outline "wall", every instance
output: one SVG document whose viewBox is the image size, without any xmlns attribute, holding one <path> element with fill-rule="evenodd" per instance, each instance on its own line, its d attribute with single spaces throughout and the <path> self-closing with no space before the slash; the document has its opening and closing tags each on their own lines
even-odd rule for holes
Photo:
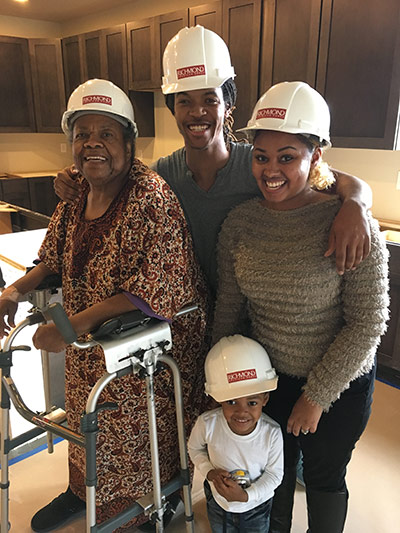
<svg viewBox="0 0 400 533">
<path fill-rule="evenodd" d="M 374 195 L 373 214 L 378 218 L 400 221 L 400 191 L 396 189 L 397 174 L 400 169 L 400 152 L 377 150 L 333 149 L 326 153 L 326 159 L 332 166 L 364 179 L 371 187 Z M 16 18 L 0 16 L 0 34 L 24 37 L 62 37 L 147 17 L 168 11 L 172 11 L 197 5 L 206 2 L 195 0 L 173 0 L 166 2 L 158 0 L 137 0 L 134 4 L 120 7 L 66 23 L 62 25 Z M 0 172 L 26 172 L 55 170 L 70 163 L 70 153 L 61 153 L 60 144 L 65 142 L 65 137 L 61 134 L 0 134 Z M 161 92 L 157 91 L 155 95 L 155 113 L 156 135 L 155 139 L 145 138 L 137 139 L 137 155 L 148 164 L 159 157 L 164 156 L 183 145 L 173 117 L 164 104 Z"/>
</svg>

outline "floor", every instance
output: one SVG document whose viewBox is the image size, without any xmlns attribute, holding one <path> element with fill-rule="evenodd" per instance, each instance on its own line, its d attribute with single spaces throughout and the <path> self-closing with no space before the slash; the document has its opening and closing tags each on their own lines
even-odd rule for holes
<svg viewBox="0 0 400 533">
<path fill-rule="evenodd" d="M 350 494 L 349 510 L 345 533 L 394 533 L 400 530 L 400 390 L 377 381 L 372 414 L 368 427 L 357 446 L 348 470 L 348 483 Z M 50 455 L 43 451 L 14 464 L 10 468 L 10 517 L 12 533 L 30 533 L 30 519 L 34 512 L 64 490 L 67 484 L 66 455 L 67 444 L 63 441 L 55 445 L 55 452 Z M 193 484 L 193 506 L 195 514 L 195 533 L 210 533 L 205 510 L 205 505 L 202 493 L 202 481 L 197 472 Z M 292 533 L 305 533 L 307 528 L 304 490 L 299 484 L 296 491 L 294 518 Z M 178 512 L 168 528 L 168 533 L 185 533 L 185 528 L 181 507 L 178 507 Z M 83 517 L 59 529 L 58 533 L 80 533 L 85 531 L 85 521 Z"/>
</svg>

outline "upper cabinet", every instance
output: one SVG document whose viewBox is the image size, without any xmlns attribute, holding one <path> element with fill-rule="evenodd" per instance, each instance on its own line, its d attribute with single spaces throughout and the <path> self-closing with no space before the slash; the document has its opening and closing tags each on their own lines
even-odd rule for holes
<svg viewBox="0 0 400 533">
<path fill-rule="evenodd" d="M 65 107 L 64 83 L 61 56 L 61 47 L 59 39 L 27 39 L 8 37 L 0 37 L 0 97 L 3 104 L 0 108 L 0 132 L 42 132 L 46 133 L 61 132 L 60 123 L 62 113 Z"/>
<path fill-rule="evenodd" d="M 261 0 L 223 0 L 223 37 L 228 46 L 236 75 L 235 81 L 238 91 L 236 110 L 234 111 L 235 129 L 246 125 L 258 97 L 259 56 L 260 52 Z"/>
<path fill-rule="evenodd" d="M 349 2 L 345 0 L 324 0 L 323 5 L 321 27 L 320 54 L 316 87 L 325 97 L 330 107 L 332 115 L 333 146 L 386 149 L 396 148 L 400 91 L 400 0 L 364 0 L 360 2 Z"/>
<path fill-rule="evenodd" d="M 219 2 L 213 2 L 190 8 L 189 9 L 189 25 L 192 26 L 201 25 L 206 28 L 222 36 L 222 2 L 218 1 Z"/>
<path fill-rule="evenodd" d="M 65 90 L 67 99 L 75 88 L 88 79 L 97 78 L 108 79 L 126 91 L 128 90 L 128 85 L 126 49 L 126 30 L 125 25 L 118 25 L 114 27 L 94 31 L 62 39 L 63 58 L 65 82 Z"/>
<path fill-rule="evenodd" d="M 29 47 L 32 78 L 37 131 L 45 133 L 57 133 L 61 132 L 61 118 L 65 108 L 65 101 L 64 80 L 62 66 L 61 44 L 59 40 L 41 39 L 29 39 Z"/>
<path fill-rule="evenodd" d="M 331 133 L 333 145 L 339 147 L 395 149 L 397 144 L 400 89 L 400 2 L 396 0 L 349 2 L 345 0 L 263 0 L 263 19 L 259 91 L 260 95 L 273 84 L 283 81 L 305 81 L 318 90 L 327 100 L 331 113 Z"/>
<path fill-rule="evenodd" d="M 29 54 L 28 39 L 0 36 L 0 99 L 1 103 L 0 110 L 0 133 L 5 132 L 33 132 L 36 130 L 34 113 L 32 83 Z"/>
</svg>

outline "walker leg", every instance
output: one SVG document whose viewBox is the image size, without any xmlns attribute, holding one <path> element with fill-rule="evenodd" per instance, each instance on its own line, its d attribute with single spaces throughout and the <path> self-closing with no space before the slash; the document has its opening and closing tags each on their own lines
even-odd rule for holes
<svg viewBox="0 0 400 533">
<path fill-rule="evenodd" d="M 0 370 L 1 384 L 1 486 L 1 520 L 0 533 L 6 533 L 9 529 L 9 469 L 8 452 L 7 448 L 9 439 L 9 416 L 10 402 L 9 397 L 3 382 L 3 372 Z"/>
<path fill-rule="evenodd" d="M 147 372 L 146 376 L 147 404 L 149 423 L 150 443 L 153 481 L 153 491 L 155 510 L 157 518 L 156 523 L 156 533 L 163 533 L 164 529 L 163 520 L 163 516 L 164 510 L 162 500 L 159 461 L 159 455 L 157 435 L 154 390 L 154 371 L 155 367 L 154 362 L 151 357 L 146 363 L 146 368 Z"/>
</svg>

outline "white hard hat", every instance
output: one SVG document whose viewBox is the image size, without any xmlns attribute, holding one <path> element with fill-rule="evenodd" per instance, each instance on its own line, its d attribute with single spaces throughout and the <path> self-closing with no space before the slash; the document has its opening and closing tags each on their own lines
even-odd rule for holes
<svg viewBox="0 0 400 533">
<path fill-rule="evenodd" d="M 98 79 L 91 79 L 77 87 L 72 93 L 68 101 L 67 109 L 63 115 L 61 125 L 64 132 L 67 136 L 71 136 L 74 120 L 80 116 L 86 114 L 105 114 L 110 116 L 119 122 L 126 126 L 131 125 L 135 138 L 138 133 L 137 127 L 134 118 L 134 113 L 132 105 L 127 95 L 117 86 L 108 80 Z"/>
<path fill-rule="evenodd" d="M 205 374 L 206 378 L 205 389 L 206 394 L 210 395 L 218 402 L 249 396 L 276 389 L 278 378 L 272 366 L 268 355 L 264 348 L 256 341 L 240 335 L 235 335 L 221 338 L 208 353 L 205 363 Z"/>
<path fill-rule="evenodd" d="M 273 86 L 261 96 L 254 108 L 252 116 L 246 127 L 237 131 L 268 130 L 279 131 L 294 134 L 313 135 L 319 138 L 321 144 L 330 145 L 330 113 L 327 103 L 321 95 L 306 83 L 302 82 L 282 82 Z"/>
<path fill-rule="evenodd" d="M 168 43 L 163 54 L 163 64 L 162 93 L 167 94 L 202 89 L 221 87 L 229 78 L 234 78 L 235 74 L 230 58 L 229 50 L 222 38 L 215 33 L 201 26 L 182 28 Z"/>
</svg>

